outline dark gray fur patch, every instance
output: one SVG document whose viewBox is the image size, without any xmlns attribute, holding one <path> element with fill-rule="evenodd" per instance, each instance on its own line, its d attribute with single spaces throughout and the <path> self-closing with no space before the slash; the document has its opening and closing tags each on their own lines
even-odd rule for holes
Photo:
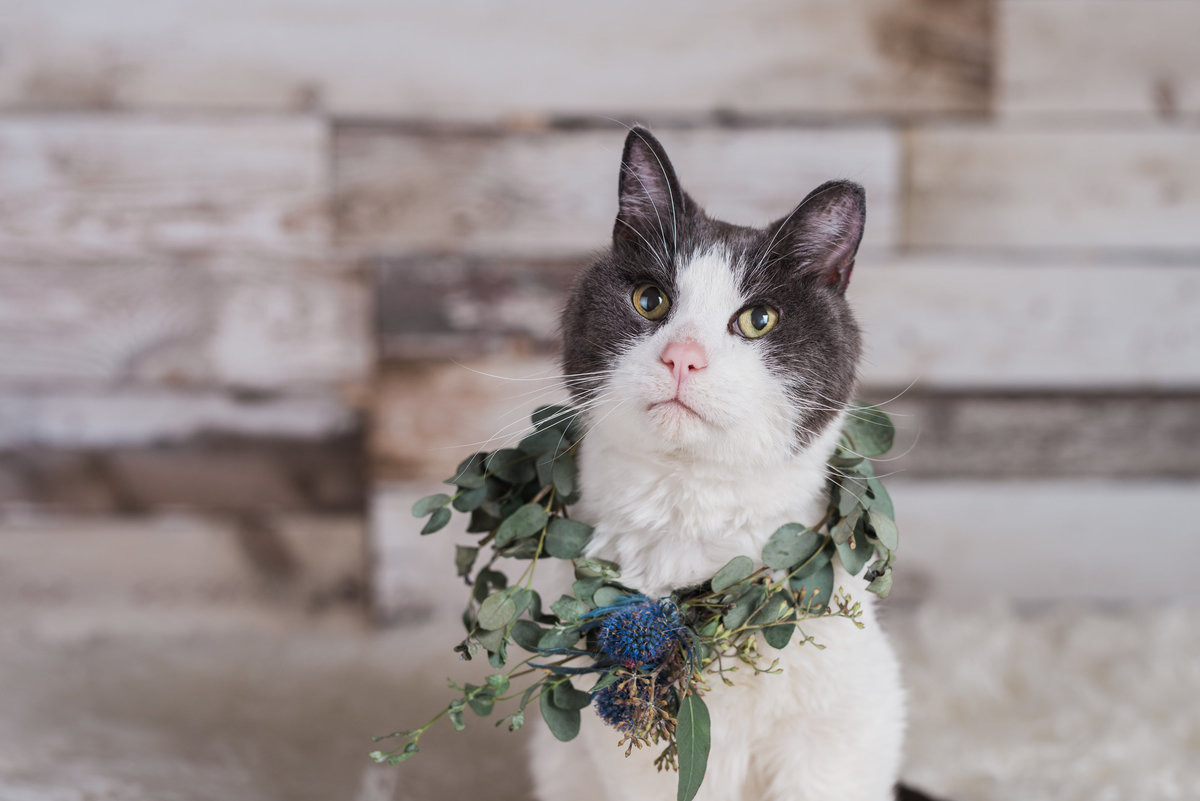
<svg viewBox="0 0 1200 801">
<path fill-rule="evenodd" d="M 634 128 L 627 137 L 619 185 L 620 206 L 612 248 L 594 261 L 576 280 L 562 317 L 565 373 L 570 376 L 611 369 L 621 352 L 671 318 L 651 322 L 637 313 L 629 300 L 636 285 L 655 282 L 672 297 L 677 297 L 677 272 L 680 262 L 719 245 L 729 253 L 750 306 L 765 304 L 780 310 L 775 329 L 753 342 L 800 412 L 796 423 L 794 447 L 801 448 L 828 425 L 853 394 L 861 346 L 859 329 L 844 295 L 866 215 L 861 188 L 848 182 L 831 182 L 813 191 L 791 214 L 761 230 L 713 220 L 680 187 L 662 145 L 645 129 Z M 606 381 L 602 374 L 567 380 L 575 402 L 582 403 L 599 392 Z M 732 316 L 728 336 L 738 336 L 732 327 Z"/>
</svg>

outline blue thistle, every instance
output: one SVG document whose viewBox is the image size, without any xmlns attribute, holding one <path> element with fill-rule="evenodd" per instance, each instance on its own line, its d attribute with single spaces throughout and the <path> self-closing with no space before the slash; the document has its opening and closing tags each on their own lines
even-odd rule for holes
<svg viewBox="0 0 1200 801">
<path fill-rule="evenodd" d="M 627 668 L 644 667 L 654 667 L 662 663 L 672 649 L 682 638 L 683 624 L 677 607 L 669 601 L 645 599 L 618 607 L 603 619 L 597 635 L 597 645 L 604 655 Z"/>
<path fill-rule="evenodd" d="M 671 691 L 670 685 L 654 681 L 644 674 L 630 677 L 597 691 L 593 696 L 595 711 L 605 723 L 627 734 L 642 734 L 665 714 Z"/>
</svg>

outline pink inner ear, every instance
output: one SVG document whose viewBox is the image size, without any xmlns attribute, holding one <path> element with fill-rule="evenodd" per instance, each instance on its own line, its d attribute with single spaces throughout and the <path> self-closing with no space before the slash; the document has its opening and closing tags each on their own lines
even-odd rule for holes
<svg viewBox="0 0 1200 801">
<path fill-rule="evenodd" d="M 839 290 L 844 291 L 848 286 L 855 263 L 855 258 L 852 256 L 847 262 L 835 262 L 829 273 L 829 281 L 830 285 L 837 286 Z"/>
</svg>

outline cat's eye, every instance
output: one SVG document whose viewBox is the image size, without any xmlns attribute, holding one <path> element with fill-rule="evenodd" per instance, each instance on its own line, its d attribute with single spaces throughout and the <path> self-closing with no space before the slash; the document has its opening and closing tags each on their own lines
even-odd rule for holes
<svg viewBox="0 0 1200 801">
<path fill-rule="evenodd" d="M 739 333 L 746 338 L 752 339 L 760 337 L 766 334 L 777 324 L 779 317 L 778 311 L 773 307 L 766 305 L 756 305 L 745 309 L 739 313 L 736 319 L 736 326 Z"/>
<path fill-rule="evenodd" d="M 632 296 L 632 302 L 635 309 L 639 314 L 649 320 L 655 321 L 664 317 L 669 309 L 670 302 L 666 294 L 657 285 L 645 283 L 636 287 Z"/>
</svg>

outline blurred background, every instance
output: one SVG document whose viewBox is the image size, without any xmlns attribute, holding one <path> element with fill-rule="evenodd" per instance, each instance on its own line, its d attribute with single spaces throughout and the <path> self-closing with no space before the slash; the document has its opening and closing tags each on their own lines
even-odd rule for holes
<svg viewBox="0 0 1200 801">
<path fill-rule="evenodd" d="M 903 534 L 891 623 L 914 695 L 908 775 L 955 798 L 1199 798 L 1200 631 L 1187 621 L 1200 599 L 1192 574 L 1200 559 L 1200 4 L 1192 0 L 911 0 L 561 4 L 334 0 L 0 0 L 0 626 L 0 796 L 6 799 L 427 798 L 475 789 L 490 771 L 504 772 L 512 786 L 488 784 L 487 798 L 527 798 L 517 737 L 476 726 L 399 770 L 367 766 L 368 736 L 419 723 L 441 702 L 463 589 L 450 581 L 454 532 L 421 539 L 408 508 L 489 438 L 514 436 L 531 408 L 556 397 L 557 314 L 573 275 L 610 238 L 624 125 L 648 123 L 669 151 L 685 187 L 717 217 L 757 226 L 784 214 L 821 181 L 850 177 L 868 189 L 868 226 L 850 294 L 868 338 L 862 395 L 891 411 L 901 431 L 890 481 Z"/>
</svg>

